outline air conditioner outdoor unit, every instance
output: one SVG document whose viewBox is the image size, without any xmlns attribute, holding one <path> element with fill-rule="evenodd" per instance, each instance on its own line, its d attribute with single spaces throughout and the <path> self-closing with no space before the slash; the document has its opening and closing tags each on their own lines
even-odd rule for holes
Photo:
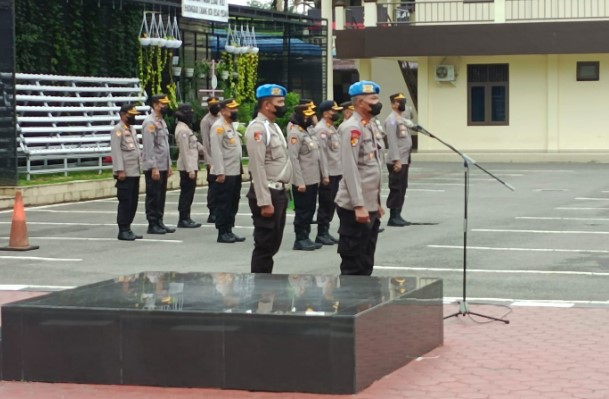
<svg viewBox="0 0 609 399">
<path fill-rule="evenodd" d="M 455 79 L 455 70 L 454 65 L 437 65 L 435 68 L 435 80 L 438 81 L 454 81 Z"/>
</svg>

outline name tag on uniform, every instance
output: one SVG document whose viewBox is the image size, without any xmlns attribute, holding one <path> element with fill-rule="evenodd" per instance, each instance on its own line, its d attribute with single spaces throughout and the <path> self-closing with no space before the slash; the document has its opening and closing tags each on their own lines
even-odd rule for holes
<svg viewBox="0 0 609 399">
<path fill-rule="evenodd" d="M 128 148 L 130 149 L 134 149 L 134 144 L 133 143 L 129 143 Z"/>
</svg>

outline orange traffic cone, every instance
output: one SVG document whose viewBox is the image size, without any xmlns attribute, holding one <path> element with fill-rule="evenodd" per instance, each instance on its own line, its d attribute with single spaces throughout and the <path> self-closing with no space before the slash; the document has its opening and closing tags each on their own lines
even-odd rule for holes
<svg viewBox="0 0 609 399">
<path fill-rule="evenodd" d="M 0 247 L 0 250 L 19 251 L 24 251 L 38 249 L 40 246 L 31 246 L 29 243 L 26 223 L 26 219 L 22 195 L 21 191 L 17 190 L 15 198 L 11 228 L 9 241 L 9 245 L 6 247 Z"/>
</svg>

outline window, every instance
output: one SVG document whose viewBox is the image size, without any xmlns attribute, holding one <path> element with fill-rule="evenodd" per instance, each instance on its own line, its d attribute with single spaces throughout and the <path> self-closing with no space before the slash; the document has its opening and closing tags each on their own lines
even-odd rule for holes
<svg viewBox="0 0 609 399">
<path fill-rule="evenodd" d="M 600 64 L 597 60 L 592 62 L 577 62 L 577 81 L 599 81 L 599 68 Z"/>
<path fill-rule="evenodd" d="M 468 125 L 509 125 L 509 68 L 508 64 L 475 64 L 473 65 L 468 65 Z"/>
</svg>

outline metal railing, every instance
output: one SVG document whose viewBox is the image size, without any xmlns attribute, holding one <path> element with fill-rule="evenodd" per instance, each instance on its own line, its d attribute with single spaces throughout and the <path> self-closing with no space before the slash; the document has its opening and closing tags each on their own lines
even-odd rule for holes
<svg viewBox="0 0 609 399">
<path fill-rule="evenodd" d="M 489 23 L 494 21 L 494 2 L 475 2 L 469 3 L 462 0 L 451 0 L 435 1 L 437 0 L 423 1 L 419 0 L 417 1 L 404 1 L 392 3 L 378 4 L 383 7 L 378 13 L 378 25 L 411 24 L 424 24 Z"/>
<path fill-rule="evenodd" d="M 609 0 L 506 0 L 506 9 L 505 11 L 506 21 L 520 22 L 527 21 L 556 20 L 606 19 L 609 18 Z"/>
<path fill-rule="evenodd" d="M 502 22 L 528 22 L 576 20 L 609 19 L 609 0 L 504 0 L 504 5 L 491 1 L 441 0 L 409 0 L 407 1 L 396 1 L 378 4 L 377 13 L 377 25 L 382 26 L 404 24 L 450 24 L 493 23 L 497 19 Z M 360 10 L 352 10 L 352 20 L 347 19 L 346 23 L 360 23 L 359 19 L 363 20 L 363 6 Z M 360 17 L 356 22 L 354 16 Z M 495 7 L 503 7 L 503 11 Z"/>
</svg>

